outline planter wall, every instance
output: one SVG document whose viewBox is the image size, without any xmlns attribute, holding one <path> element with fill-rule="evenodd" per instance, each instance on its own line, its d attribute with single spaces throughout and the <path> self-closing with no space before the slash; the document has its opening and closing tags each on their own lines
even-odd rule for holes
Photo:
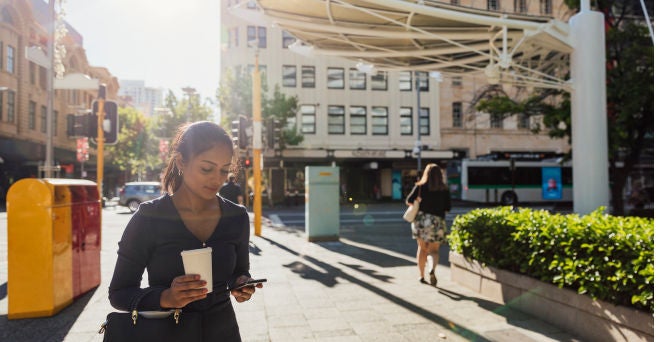
<svg viewBox="0 0 656 342">
<path fill-rule="evenodd" d="M 492 267 L 486 267 L 474 260 L 468 260 L 461 255 L 452 251 L 449 256 L 452 280 L 491 299 L 500 304 L 504 304 L 515 309 L 532 315 L 590 341 L 654 341 L 654 316 L 638 310 L 593 299 L 586 295 L 581 295 L 572 290 L 559 288 L 532 278 Z"/>
</svg>

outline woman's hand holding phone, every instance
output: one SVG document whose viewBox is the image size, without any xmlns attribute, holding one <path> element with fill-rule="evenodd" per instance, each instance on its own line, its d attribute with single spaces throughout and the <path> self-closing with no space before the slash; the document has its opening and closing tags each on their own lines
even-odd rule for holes
<svg viewBox="0 0 656 342">
<path fill-rule="evenodd" d="M 267 281 L 266 279 L 253 279 L 246 276 L 241 276 L 235 281 L 235 285 L 229 289 L 231 294 L 234 296 L 237 302 L 243 302 L 249 300 L 256 288 L 263 288 L 263 283 Z"/>
</svg>

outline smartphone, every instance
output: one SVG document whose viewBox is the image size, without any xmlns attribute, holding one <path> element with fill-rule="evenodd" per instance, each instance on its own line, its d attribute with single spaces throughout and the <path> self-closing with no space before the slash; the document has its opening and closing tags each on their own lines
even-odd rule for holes
<svg viewBox="0 0 656 342">
<path fill-rule="evenodd" d="M 254 286 L 260 283 L 263 283 L 267 281 L 267 279 L 253 279 L 237 285 L 231 288 L 229 288 L 230 291 L 240 289 L 247 286 Z"/>
</svg>

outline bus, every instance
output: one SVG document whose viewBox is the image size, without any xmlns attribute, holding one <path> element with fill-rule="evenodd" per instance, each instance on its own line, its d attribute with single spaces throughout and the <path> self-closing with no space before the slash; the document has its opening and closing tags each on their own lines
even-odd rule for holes
<svg viewBox="0 0 656 342">
<path fill-rule="evenodd" d="M 461 166 L 461 200 L 484 203 L 499 203 L 505 205 L 510 205 L 522 202 L 572 202 L 572 170 L 571 163 L 561 163 L 559 159 L 535 161 L 505 160 L 475 160 L 463 159 Z"/>
</svg>

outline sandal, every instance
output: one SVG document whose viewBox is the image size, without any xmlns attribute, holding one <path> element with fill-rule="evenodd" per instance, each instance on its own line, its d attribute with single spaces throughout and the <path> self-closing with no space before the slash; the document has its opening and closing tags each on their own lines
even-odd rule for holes
<svg viewBox="0 0 656 342">
<path fill-rule="evenodd" d="M 437 281 L 436 274 L 435 276 L 434 270 L 430 272 L 430 283 L 432 286 L 436 286 L 437 285 Z"/>
<path fill-rule="evenodd" d="M 419 281 L 421 284 L 425 284 L 428 285 L 428 281 L 427 283 L 426 281 L 422 276 L 421 278 L 420 276 Z"/>
</svg>

